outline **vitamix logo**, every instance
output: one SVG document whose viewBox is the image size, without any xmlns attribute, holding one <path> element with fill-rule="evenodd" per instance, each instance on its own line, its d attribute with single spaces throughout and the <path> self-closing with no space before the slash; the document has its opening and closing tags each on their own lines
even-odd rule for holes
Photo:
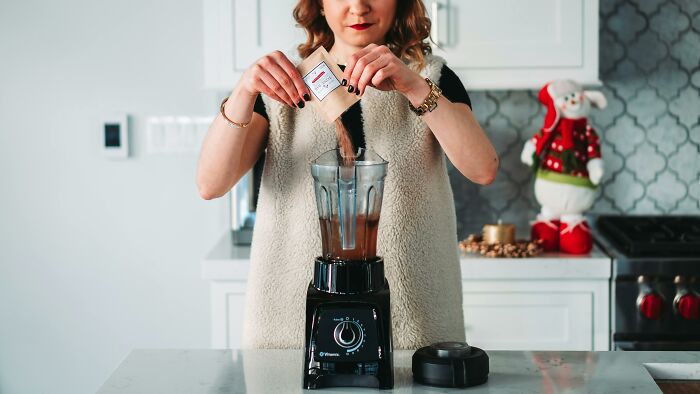
<svg viewBox="0 0 700 394">
<path fill-rule="evenodd" d="M 323 351 L 319 353 L 320 358 L 321 357 L 339 357 L 339 353 L 337 353 L 323 352 Z"/>
</svg>

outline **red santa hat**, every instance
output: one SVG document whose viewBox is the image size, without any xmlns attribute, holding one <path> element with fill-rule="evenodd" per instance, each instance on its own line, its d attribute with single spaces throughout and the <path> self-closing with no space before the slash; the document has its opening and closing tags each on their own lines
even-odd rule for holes
<svg viewBox="0 0 700 394">
<path fill-rule="evenodd" d="M 544 132 L 551 132 L 558 123 L 560 117 L 560 113 L 558 109 L 554 103 L 554 98 L 551 94 L 549 90 L 551 83 L 548 83 L 543 86 L 539 92 L 538 97 L 539 101 L 546 107 L 546 111 L 543 129 Z"/>
<path fill-rule="evenodd" d="M 541 103 L 546 106 L 547 111 L 543 128 L 545 132 L 550 132 L 556 127 L 561 117 L 558 107 L 555 105 L 554 100 L 565 96 L 572 93 L 583 92 L 582 86 L 572 80 L 565 79 L 552 81 L 544 85 L 538 94 L 538 98 Z"/>
<path fill-rule="evenodd" d="M 571 93 L 582 91 L 582 87 L 577 83 L 571 80 L 555 80 L 544 85 L 539 92 L 538 97 L 539 101 L 546 107 L 546 111 L 544 123 L 542 130 L 545 134 L 545 138 L 540 139 L 535 153 L 539 154 L 548 142 L 550 134 L 559 124 L 561 120 L 561 114 L 559 109 L 555 103 L 555 99 L 563 97 Z M 563 141 L 564 149 L 569 149 L 573 144 L 570 126 L 572 125 L 567 124 L 562 131 L 563 135 Z"/>
</svg>

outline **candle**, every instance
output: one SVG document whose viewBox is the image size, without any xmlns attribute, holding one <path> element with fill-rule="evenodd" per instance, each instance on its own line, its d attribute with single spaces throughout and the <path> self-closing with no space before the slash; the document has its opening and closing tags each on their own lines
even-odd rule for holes
<svg viewBox="0 0 700 394">
<path fill-rule="evenodd" d="M 482 230 L 483 240 L 488 244 L 492 244 L 501 243 L 505 244 L 514 243 L 515 239 L 515 226 L 512 224 L 503 224 L 501 220 L 499 219 L 497 224 L 488 224 L 484 225 Z"/>
</svg>

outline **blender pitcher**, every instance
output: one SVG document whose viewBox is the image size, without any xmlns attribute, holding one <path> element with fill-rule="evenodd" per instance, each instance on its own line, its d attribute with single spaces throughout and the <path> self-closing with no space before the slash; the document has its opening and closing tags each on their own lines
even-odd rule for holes
<svg viewBox="0 0 700 394">
<path fill-rule="evenodd" d="M 344 165 L 339 149 L 328 150 L 312 162 L 311 166 L 321 230 L 322 248 L 322 257 L 331 260 L 347 260 L 366 261 L 376 257 L 376 240 L 383 193 L 384 180 L 387 170 L 388 162 L 372 151 L 360 148 L 355 158 L 354 165 Z"/>
</svg>

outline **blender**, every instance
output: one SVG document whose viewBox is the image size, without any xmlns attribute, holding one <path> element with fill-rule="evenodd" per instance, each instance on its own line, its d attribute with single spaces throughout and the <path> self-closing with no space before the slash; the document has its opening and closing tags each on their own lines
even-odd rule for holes
<svg viewBox="0 0 700 394">
<path fill-rule="evenodd" d="M 307 290 L 305 339 L 305 353 L 303 369 L 303 388 L 308 389 L 345 386 L 387 389 L 393 387 L 393 355 L 390 310 L 389 284 L 384 275 L 384 260 L 376 254 L 377 233 L 388 162 L 372 151 L 360 148 L 352 163 L 348 164 L 337 149 L 327 151 L 310 163 L 321 230 L 322 253 L 315 261 L 313 278 Z"/>
</svg>

